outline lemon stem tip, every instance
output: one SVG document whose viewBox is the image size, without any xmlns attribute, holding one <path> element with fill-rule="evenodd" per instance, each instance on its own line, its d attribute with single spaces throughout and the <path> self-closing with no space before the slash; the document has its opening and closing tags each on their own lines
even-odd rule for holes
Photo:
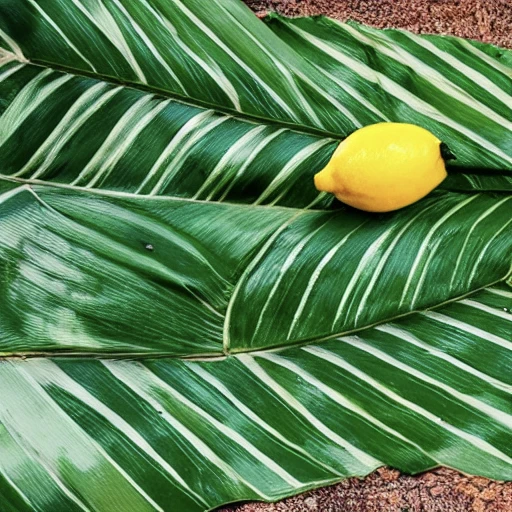
<svg viewBox="0 0 512 512">
<path fill-rule="evenodd" d="M 456 157 L 452 152 L 446 143 L 442 142 L 441 142 L 440 146 L 440 150 L 442 158 L 446 161 L 452 160 L 456 160 Z"/>
</svg>

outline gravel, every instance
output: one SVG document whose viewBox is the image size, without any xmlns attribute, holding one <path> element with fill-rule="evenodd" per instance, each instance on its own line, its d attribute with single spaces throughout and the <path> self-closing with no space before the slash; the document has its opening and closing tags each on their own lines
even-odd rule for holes
<svg viewBox="0 0 512 512">
<path fill-rule="evenodd" d="M 397 471 L 386 468 L 381 468 L 364 479 L 351 478 L 333 486 L 323 488 L 290 498 L 274 504 L 248 503 L 218 510 L 224 512 L 512 512 L 512 483 L 495 482 L 481 477 L 469 477 L 448 468 L 441 468 L 416 476 L 402 475 Z"/>
<path fill-rule="evenodd" d="M 506 47 L 512 48 L 512 0 L 506 0 L 347 0 L 245 0 L 246 4 L 254 10 L 259 17 L 264 16 L 267 11 L 272 10 L 288 16 L 303 16 L 323 14 L 342 20 L 351 19 L 381 28 L 391 27 L 408 29 L 417 33 L 432 33 L 447 34 L 476 39 Z"/>
</svg>

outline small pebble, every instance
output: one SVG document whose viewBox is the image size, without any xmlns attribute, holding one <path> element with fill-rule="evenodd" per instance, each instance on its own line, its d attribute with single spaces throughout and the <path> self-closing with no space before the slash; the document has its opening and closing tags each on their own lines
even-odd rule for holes
<svg viewBox="0 0 512 512">
<path fill-rule="evenodd" d="M 310 509 L 313 510 L 317 510 L 317 501 L 315 497 L 309 497 L 304 500 L 304 504 Z"/>
</svg>

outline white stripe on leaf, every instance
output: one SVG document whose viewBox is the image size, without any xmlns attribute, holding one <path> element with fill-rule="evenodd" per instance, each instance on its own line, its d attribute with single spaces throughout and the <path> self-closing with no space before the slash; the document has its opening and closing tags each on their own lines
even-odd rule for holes
<svg viewBox="0 0 512 512">
<path fill-rule="evenodd" d="M 50 69 L 45 69 L 25 84 L 12 101 L 2 115 L 2 129 L 0 132 L 0 148 L 6 142 L 28 117 L 33 112 L 51 95 L 74 77 L 71 75 L 61 75 Z M 55 78 L 47 83 L 46 78 L 54 74 Z"/>
<path fill-rule="evenodd" d="M 133 489 L 132 499 L 137 510 L 151 512 L 155 510 L 164 512 L 154 501 L 106 451 L 97 441 L 90 436 L 60 408 L 44 388 L 44 384 L 55 383 L 63 372 L 50 360 L 40 360 L 31 364 L 30 371 L 18 362 L 6 362 L 1 365 L 0 389 L 2 388 L 3 406 L 0 410 L 3 425 L 24 442 L 26 447 L 38 452 L 45 457 L 48 464 L 53 464 L 55 471 L 60 472 L 59 462 L 65 459 L 73 462 L 77 470 L 91 474 L 92 470 L 104 472 L 104 478 L 111 478 L 118 486 L 123 482 L 127 482 L 122 491 L 126 493 Z M 51 419 L 51 428 L 48 428 L 44 421 L 33 421 L 34 414 L 40 418 Z M 78 487 L 78 480 L 74 478 L 74 487 Z M 117 473 L 121 479 L 114 478 Z"/>
<path fill-rule="evenodd" d="M 414 447 L 427 456 L 432 456 L 411 440 L 396 430 L 390 427 L 348 398 L 322 382 L 295 363 L 274 354 L 265 354 L 262 357 L 288 370 L 310 384 L 331 400 L 342 406 L 342 407 L 376 427 L 379 431 L 386 432 L 386 435 L 399 439 L 403 442 Z M 325 359 L 324 353 L 330 353 L 322 349 L 317 351 L 315 346 L 301 349 L 317 357 Z"/>
<path fill-rule="evenodd" d="M 490 56 L 486 53 L 476 47 L 473 41 L 462 39 L 458 39 L 458 44 L 468 51 L 493 68 L 503 74 L 508 78 L 512 78 L 512 67 L 511 67 Z"/>
<path fill-rule="evenodd" d="M 413 280 L 420 264 L 429 246 L 431 240 L 437 230 L 449 219 L 457 212 L 479 197 L 479 193 L 478 195 L 473 195 L 457 204 L 442 216 L 430 229 L 423 239 L 421 246 L 418 249 L 416 257 L 409 272 L 399 304 L 399 309 L 403 305 L 406 299 Z M 410 303 L 410 309 L 413 309 L 421 289 L 426 276 L 427 266 L 425 266 L 421 272 Z"/>
<path fill-rule="evenodd" d="M 362 298 L 359 301 L 355 317 L 354 325 L 357 325 L 361 314 L 365 310 L 368 299 L 378 279 L 381 275 L 383 269 L 398 243 L 402 238 L 404 234 L 411 225 L 421 217 L 424 218 L 426 213 L 436 207 L 437 209 L 437 204 L 434 204 L 426 208 L 421 211 L 404 225 L 394 238 L 392 242 L 381 257 L 380 257 L 377 265 L 372 273 L 372 276 L 366 288 Z"/>
<path fill-rule="evenodd" d="M 478 437 L 444 421 L 440 421 L 439 417 L 420 406 L 396 393 L 389 388 L 358 368 L 352 365 L 335 353 L 319 347 L 305 347 L 302 350 L 313 354 L 344 370 L 353 375 L 367 385 L 372 387 L 377 391 L 403 407 L 423 417 L 430 422 L 436 424 L 441 428 L 462 439 L 484 453 L 492 456 L 509 464 L 512 464 L 512 459 L 485 440 Z M 437 455 L 434 453 L 427 453 L 436 460 Z"/>
<path fill-rule="evenodd" d="M 9 68 L 2 73 L 0 75 L 0 83 L 2 82 L 15 73 L 20 70 L 26 65 L 24 64 L 19 64 Z M 3 63 L 1 60 L 1 51 L 0 53 L 0 67 L 1 67 L 5 64 L 5 60 Z"/>
<path fill-rule="evenodd" d="M 9 476 L 6 472 L 6 467 L 7 461 L 2 458 L 2 465 L 0 465 L 0 473 L 8 484 L 16 493 L 21 499 L 30 508 L 27 510 L 37 510 L 37 509 L 33 502 L 29 498 L 22 490 Z M 17 460 L 16 462 L 17 466 L 18 464 Z M 26 475 L 23 476 L 26 478 Z"/>
<path fill-rule="evenodd" d="M 20 62 L 25 63 L 29 62 L 27 58 L 24 55 L 19 45 L 5 32 L 0 28 L 0 38 L 4 40 L 9 46 L 11 50 L 10 52 L 3 48 L 0 48 L 0 64 L 4 64 L 13 60 L 16 60 Z"/>
<path fill-rule="evenodd" d="M 452 356 L 446 352 L 437 348 L 425 341 L 421 340 L 404 329 L 388 324 L 384 324 L 374 327 L 375 330 L 389 334 L 403 341 L 426 351 L 433 356 L 443 360 L 460 369 L 465 372 L 470 374 L 484 381 L 494 387 L 508 393 L 512 393 L 512 385 L 503 382 L 480 371 Z M 434 340 L 434 334 L 427 339 Z"/>
<path fill-rule="evenodd" d="M 63 144 L 63 139 L 67 140 L 77 129 L 76 125 L 77 119 L 82 119 L 83 113 L 78 115 L 84 107 L 89 107 L 85 112 L 89 112 L 90 104 L 95 105 L 98 97 L 109 87 L 104 83 L 97 83 L 81 95 L 69 109 L 46 139 L 37 150 L 33 152 L 31 157 L 28 161 L 14 176 L 21 176 L 31 170 L 43 156 L 47 152 L 45 163 L 49 158 L 52 153 L 56 153 L 55 148 L 57 147 L 59 151 Z M 43 165 L 44 169 L 35 172 L 32 178 L 39 176 L 47 167 Z"/>
<path fill-rule="evenodd" d="M 424 48 L 438 57 L 446 64 L 451 66 L 464 76 L 468 78 L 477 85 L 486 91 L 510 109 L 512 102 L 512 96 L 499 87 L 499 86 L 475 68 L 467 65 L 448 52 L 442 50 L 424 37 L 420 37 L 407 31 L 401 32 L 415 43 Z M 512 129 L 509 122 L 509 129 Z M 477 55 L 479 53 L 472 52 Z"/>
<path fill-rule="evenodd" d="M 338 474 L 339 470 L 330 466 L 319 460 L 301 446 L 294 443 L 270 425 L 237 398 L 224 384 L 203 368 L 203 366 L 193 363 L 185 363 L 188 369 L 196 374 L 200 378 L 206 382 L 224 396 L 237 409 L 257 426 L 267 432 L 281 443 L 291 448 L 291 449 L 310 461 L 314 464 L 335 474 Z"/>
<path fill-rule="evenodd" d="M 123 88 L 120 86 L 110 90 L 102 95 L 89 106 L 86 111 L 76 117 L 72 123 L 67 127 L 63 127 L 63 131 L 54 131 L 50 136 L 53 143 L 44 160 L 31 177 L 29 179 L 36 179 L 42 176 L 58 157 L 62 148 L 72 137 L 79 129 L 83 127 L 88 119 L 97 112 L 113 97 L 120 92 Z M 21 175 L 25 168 L 14 175 L 16 176 Z"/>
<path fill-rule="evenodd" d="M 333 247 L 324 255 L 317 266 L 312 273 L 298 307 L 294 314 L 292 321 L 287 334 L 287 340 L 289 340 L 294 330 L 302 315 L 307 302 L 315 285 L 324 269 L 334 257 L 338 253 L 339 249 L 345 245 L 349 238 L 366 224 L 365 221 L 358 226 L 346 235 Z"/>
<path fill-rule="evenodd" d="M 206 72 L 228 97 L 237 111 L 241 111 L 240 99 L 236 89 L 226 76 L 219 65 L 212 59 L 208 63 L 186 45 L 178 33 L 176 29 L 167 18 L 163 17 L 145 0 L 140 0 L 141 5 L 145 7 L 164 28 L 184 53 L 193 60 Z"/>
<path fill-rule="evenodd" d="M 362 256 L 358 264 L 358 265 L 345 289 L 336 312 L 332 325 L 333 330 L 344 312 L 345 306 L 355 288 L 357 291 L 357 286 L 362 277 L 363 274 L 372 270 L 371 264 L 379 255 L 382 247 L 393 232 L 393 228 L 390 228 L 378 237 L 368 248 Z"/>
<path fill-rule="evenodd" d="M 156 399 L 156 395 L 152 390 L 157 389 L 164 392 L 198 415 L 211 426 L 213 430 L 222 433 L 226 439 L 235 443 L 277 476 L 292 487 L 300 487 L 304 484 L 291 475 L 282 467 L 251 443 L 243 436 L 238 432 L 215 418 L 164 381 L 152 372 L 144 367 L 145 372 L 141 372 L 136 380 L 136 386 L 141 389 L 144 395 L 151 396 Z M 119 375 L 119 369 L 124 367 L 122 363 L 112 372 Z"/>
<path fill-rule="evenodd" d="M 328 72 L 324 68 L 312 61 L 311 63 L 317 71 L 335 83 L 362 105 L 365 109 L 375 114 L 381 121 L 385 121 L 389 122 L 390 120 L 379 108 L 371 103 L 368 98 L 364 96 L 358 91 L 345 81 Z"/>
<path fill-rule="evenodd" d="M 124 37 L 122 32 L 115 19 L 105 6 L 102 0 L 89 0 L 88 5 L 92 11 L 87 10 L 80 0 L 70 0 L 89 20 L 93 25 L 97 27 L 112 44 L 121 53 L 136 75 L 139 81 L 143 84 L 147 84 L 146 78 L 141 68 Z"/>
<path fill-rule="evenodd" d="M 150 109 L 149 104 L 153 99 L 153 95 L 143 95 L 134 103 L 130 107 L 117 122 L 110 132 L 108 136 L 84 168 L 70 185 L 76 185 L 85 180 L 96 168 L 100 163 L 105 161 L 105 159 L 126 135 L 126 131 L 137 126 L 137 120 L 141 115 L 143 117 Z"/>
<path fill-rule="evenodd" d="M 43 18 L 57 33 L 64 41 L 87 65 L 93 72 L 97 73 L 97 70 L 90 60 L 86 58 L 78 48 L 69 38 L 55 22 L 40 6 L 36 1 L 32 0 L 27 0 L 39 13 Z"/>
<path fill-rule="evenodd" d="M 200 29 L 204 34 L 230 57 L 249 75 L 254 78 L 255 82 L 260 84 L 272 100 L 281 107 L 284 111 L 288 113 L 293 120 L 299 121 L 299 117 L 279 95 L 278 92 L 269 85 L 255 72 L 253 68 L 246 63 L 235 53 L 207 26 L 189 9 L 179 0 L 174 0 L 173 3 L 175 5 L 190 19 L 197 29 Z"/>
<path fill-rule="evenodd" d="M 113 149 L 108 152 L 108 156 L 102 160 L 101 166 L 86 186 L 87 188 L 94 187 L 100 180 L 104 180 L 111 172 L 114 167 L 130 148 L 140 133 L 157 117 L 160 112 L 168 106 L 171 100 L 167 100 L 163 101 L 159 101 L 149 112 L 145 113 L 129 132 L 128 134 L 124 135 L 120 143 Z"/>
<path fill-rule="evenodd" d="M 186 122 L 172 138 L 166 147 L 162 152 L 136 191 L 136 194 L 140 193 L 143 189 L 159 171 L 166 161 L 171 158 L 173 154 L 182 142 L 201 126 L 210 120 L 216 113 L 212 110 L 206 110 L 200 112 Z"/>
<path fill-rule="evenodd" d="M 51 481 L 53 481 L 62 493 L 78 506 L 78 508 L 85 512 L 95 512 L 88 508 L 85 504 L 73 491 L 70 487 L 66 486 L 64 482 L 59 476 L 57 471 L 48 464 L 38 449 L 30 451 L 28 444 L 19 439 L 17 443 L 16 443 L 26 459 L 31 460 L 42 468 Z M 30 473 L 29 471 L 25 471 L 25 477 L 29 477 Z M 2 458 L 2 466 L 6 462 L 4 458 Z M 33 507 L 33 510 L 38 510 L 40 507 Z M 14 435 L 8 434 L 14 439 Z M 3 444 L 5 442 L 2 438 Z M 1 465 L 0 467 L 0 474 L 1 472 Z"/>
<path fill-rule="evenodd" d="M 450 283 L 450 289 L 452 289 L 455 282 L 456 277 L 458 277 L 458 272 L 462 259 L 465 255 L 466 248 L 477 225 L 490 215 L 503 204 L 508 201 L 511 197 L 507 197 L 495 204 L 478 217 L 478 219 L 473 223 L 466 236 L 461 250 L 459 252 L 455 266 Z"/>
<path fill-rule="evenodd" d="M 220 176 L 226 173 L 226 168 L 235 166 L 236 165 L 241 166 L 245 161 L 245 153 L 240 153 L 245 149 L 252 148 L 258 141 L 258 136 L 268 128 L 264 125 L 260 125 L 255 127 L 248 132 L 242 135 L 224 154 L 209 175 L 204 181 L 198 191 L 194 194 L 193 199 L 197 198 Z"/>
<path fill-rule="evenodd" d="M 321 96 L 334 106 L 336 110 L 344 115 L 353 125 L 357 129 L 363 126 L 362 122 L 354 115 L 350 109 L 341 103 L 333 96 L 326 91 L 313 80 L 309 78 L 306 74 L 301 72 L 299 68 L 295 68 L 294 70 L 297 75 L 310 87 L 314 90 Z M 320 123 L 320 127 L 323 128 L 321 124 Z M 351 129 L 349 127 L 346 131 Z"/>
<path fill-rule="evenodd" d="M 481 338 L 486 341 L 490 342 L 508 350 L 512 350 L 512 342 L 501 337 L 493 334 L 480 328 L 461 321 L 435 311 L 425 311 L 418 313 L 433 320 L 457 329 L 457 330 L 464 331 L 474 336 Z"/>
<path fill-rule="evenodd" d="M 200 438 L 185 425 L 167 411 L 167 407 L 162 401 L 162 397 L 159 391 L 162 385 L 162 381 L 158 378 L 158 387 L 155 386 L 155 380 L 149 377 L 149 371 L 142 365 L 120 361 L 102 361 L 103 365 L 109 369 L 113 376 L 121 382 L 153 408 L 160 416 L 164 420 L 182 437 L 189 443 L 191 447 L 208 460 L 228 477 L 236 482 L 238 481 L 252 490 L 263 499 L 270 499 L 264 493 L 255 486 L 243 478 L 228 462 L 223 459 L 216 453 Z"/>
<path fill-rule="evenodd" d="M 187 91 L 183 84 L 160 53 L 147 35 L 133 18 L 122 4 L 117 0 L 112 0 L 113 2 L 124 15 L 142 40 L 153 56 L 162 66 L 172 79 L 179 87 L 184 95 L 187 95 Z"/>
<path fill-rule="evenodd" d="M 416 96 L 410 91 L 385 75 L 375 70 L 364 63 L 337 49 L 333 46 L 294 25 L 288 24 L 289 28 L 295 32 L 302 38 L 325 53 L 338 62 L 357 74 L 363 79 L 379 85 L 382 89 L 413 109 L 417 112 L 460 133 L 502 159 L 508 163 L 512 164 L 512 156 L 506 153 L 500 148 L 474 131 L 459 123 L 447 116 L 427 102 Z"/>
<path fill-rule="evenodd" d="M 488 292 L 511 299 L 512 299 L 512 292 L 496 288 L 491 288 L 493 287 L 489 288 L 484 289 Z"/>
<path fill-rule="evenodd" d="M 282 57 L 273 53 L 268 50 L 267 46 L 262 43 L 261 39 L 255 36 L 251 31 L 247 30 L 246 26 L 238 20 L 237 16 L 232 16 L 229 10 L 225 9 L 225 7 L 220 1 L 219 5 L 231 16 L 231 20 L 236 24 L 241 31 L 245 33 L 262 52 L 267 55 L 270 60 L 279 71 L 294 94 L 296 103 L 299 104 L 313 122 L 314 125 L 322 129 L 325 129 L 310 103 L 304 96 L 297 85 L 295 80 L 288 68 L 293 69 L 296 75 L 298 70 L 291 62 L 287 62 L 285 66 L 281 61 Z M 330 95 L 308 79 L 306 80 L 323 96 L 330 99 L 331 103 L 340 106 L 342 111 L 346 109 L 340 104 Z"/>
<path fill-rule="evenodd" d="M 31 191 L 29 186 L 27 185 L 23 185 L 16 188 L 9 190 L 8 191 L 1 194 L 0 195 L 0 204 L 2 204 L 6 202 L 12 198 L 23 192 L 27 192 L 30 193 Z"/>
<path fill-rule="evenodd" d="M 433 378 L 421 371 L 407 364 L 402 362 L 383 351 L 367 343 L 361 338 L 357 336 L 348 336 L 340 339 L 345 343 L 355 348 L 373 356 L 379 360 L 384 362 L 412 376 L 445 392 L 455 398 L 458 402 L 470 407 L 476 412 L 485 414 L 497 422 L 508 427 L 512 424 L 512 415 L 506 413 L 468 394 L 461 392 L 445 383 Z"/>
<path fill-rule="evenodd" d="M 368 37 L 350 25 L 339 23 L 340 27 L 358 41 L 370 46 L 380 53 L 411 69 L 419 76 L 423 78 L 440 91 L 480 113 L 504 127 L 512 130 L 512 122 L 508 119 L 503 117 L 497 112 L 484 104 L 431 66 L 425 60 L 421 60 L 394 41 L 383 32 L 379 32 L 378 35 L 372 33 L 372 37 Z M 418 41 L 424 40 L 405 31 L 401 33 L 409 37 L 422 46 Z M 512 96 L 508 96 L 500 89 L 502 96 L 507 97 L 507 104 L 512 103 Z M 464 76 L 471 77 L 464 72 Z M 482 86 L 482 79 L 478 84 Z M 484 78 L 489 82 L 495 87 L 493 83 Z M 443 58 L 443 62 L 449 62 Z M 460 64 L 459 60 L 453 59 Z"/>
<path fill-rule="evenodd" d="M 492 315 L 512 323 L 512 315 L 508 311 L 504 311 L 495 307 L 490 307 L 470 299 L 465 299 L 458 301 L 458 303 L 474 308 L 478 309 Z"/>
<path fill-rule="evenodd" d="M 257 363 L 253 357 L 243 354 L 236 356 L 240 362 L 249 370 L 267 387 L 280 398 L 288 406 L 292 408 L 310 423 L 316 430 L 336 444 L 344 448 L 354 459 L 352 463 L 344 463 L 348 470 L 356 474 L 361 470 L 361 465 L 370 470 L 381 465 L 380 461 L 352 444 L 347 440 L 337 434 L 324 424 L 315 416 L 300 402 L 295 397 L 279 384 Z"/>
<path fill-rule="evenodd" d="M 266 312 L 286 273 L 292 266 L 299 255 L 307 244 L 329 221 L 329 219 L 316 229 L 310 232 L 310 234 L 301 239 L 290 252 L 282 266 L 279 270 L 279 274 L 260 312 L 256 326 L 252 338 L 253 340 L 257 338 L 259 330 L 265 318 Z M 291 333 L 292 328 L 290 328 Z"/>
<path fill-rule="evenodd" d="M 245 171 L 253 161 L 273 140 L 287 130 L 284 128 L 280 128 L 263 139 L 248 156 L 240 167 L 223 193 L 218 200 L 219 202 L 225 199 L 239 178 L 243 175 Z M 207 197 L 206 200 L 212 200 L 219 187 L 215 187 Z"/>
<path fill-rule="evenodd" d="M 495 233 L 487 242 L 480 252 L 479 256 L 475 262 L 472 269 L 466 282 L 468 286 L 472 285 L 475 278 L 477 277 L 480 264 L 485 257 L 487 252 L 496 239 L 512 224 L 512 218 L 507 222 L 498 230 Z M 509 267 L 508 274 L 512 271 L 512 261 Z M 509 237 L 512 235 L 510 232 Z M 505 277 L 504 275 L 499 277 Z"/>
<path fill-rule="evenodd" d="M 278 228 L 274 232 L 270 238 L 265 243 L 252 260 L 241 275 L 233 289 L 226 311 L 223 332 L 223 350 L 225 354 L 229 353 L 231 341 L 230 335 L 231 319 L 232 310 L 237 299 L 240 290 L 248 278 L 275 241 L 297 218 L 304 214 L 303 210 L 299 212 L 289 218 Z"/>
<path fill-rule="evenodd" d="M 332 143 L 332 139 L 320 139 L 310 144 L 302 149 L 291 158 L 279 172 L 268 186 L 253 204 L 256 205 L 262 204 L 266 199 L 279 189 L 280 186 L 285 182 L 304 161 L 316 152 L 328 144 Z M 278 198 L 273 201 L 277 203 Z"/>
<path fill-rule="evenodd" d="M 62 370 L 54 363 L 48 360 L 42 360 L 37 362 L 38 366 L 31 367 L 31 372 L 38 381 L 42 384 L 54 385 L 63 390 L 68 392 L 104 418 L 117 430 L 124 436 L 141 449 L 148 458 L 152 459 L 161 470 L 158 470 L 174 485 L 181 487 L 185 493 L 192 497 L 199 503 L 206 504 L 201 496 L 193 491 L 185 481 L 172 466 L 156 452 L 143 436 L 121 417 L 83 387 Z M 118 364 L 117 361 L 112 364 Z"/>
<path fill-rule="evenodd" d="M 183 145 L 177 153 L 173 155 L 171 160 L 162 174 L 159 180 L 148 195 L 152 196 L 161 193 L 178 173 L 187 157 L 190 155 L 190 151 L 196 143 L 201 142 L 207 134 L 213 130 L 222 123 L 226 122 L 229 118 L 228 116 L 216 116 L 210 122 L 206 122 L 201 128 L 197 129 Z"/>
</svg>

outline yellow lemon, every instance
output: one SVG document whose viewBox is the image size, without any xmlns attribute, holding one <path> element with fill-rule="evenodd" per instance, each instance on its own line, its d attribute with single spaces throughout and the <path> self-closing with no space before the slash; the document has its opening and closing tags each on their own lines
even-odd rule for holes
<svg viewBox="0 0 512 512">
<path fill-rule="evenodd" d="M 362 210 L 373 212 L 385 212 L 400 209 L 417 201 L 425 196 L 441 183 L 447 175 L 444 159 L 454 158 L 445 145 L 429 131 L 416 125 L 401 123 L 379 123 L 361 128 L 342 141 L 334 153 L 326 167 L 314 177 L 315 185 L 318 190 L 332 193 L 342 202 Z"/>
</svg>

